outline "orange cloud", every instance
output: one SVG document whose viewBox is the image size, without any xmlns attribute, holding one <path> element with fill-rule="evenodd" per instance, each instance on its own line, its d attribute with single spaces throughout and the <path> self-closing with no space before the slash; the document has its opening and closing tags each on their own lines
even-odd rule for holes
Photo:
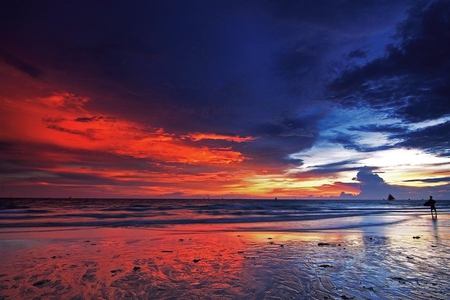
<svg viewBox="0 0 450 300">
<path fill-rule="evenodd" d="M 10 151 L 0 153 L 0 158 L 18 163 L 7 163 L 12 172 L 4 176 L 0 180 L 17 193 L 12 195 L 24 195 L 23 190 L 28 190 L 30 195 L 70 195 L 106 197 L 110 196 L 137 197 L 150 197 L 166 195 L 179 195 L 185 197 L 252 197 L 257 198 L 286 197 L 297 198 L 309 195 L 338 195 L 342 190 L 349 192 L 344 187 L 322 186 L 314 181 L 314 174 L 309 178 L 292 177 L 287 174 L 280 174 L 278 168 L 271 170 L 270 165 L 257 163 L 233 148 L 234 143 L 244 143 L 254 141 L 255 137 L 196 132 L 183 135 L 166 132 L 164 128 L 148 126 L 88 108 L 91 99 L 66 92 L 60 92 L 45 96 L 25 96 L 32 94 L 40 95 L 51 88 L 43 83 L 29 82 L 28 90 L 22 93 L 15 84 L 7 85 L 6 89 L 15 88 L 11 92 L 3 94 L 0 98 L 0 140 L 15 147 Z M 217 141 L 220 147 L 212 147 L 202 141 Z M 312 180 L 308 186 L 297 184 L 306 180 Z"/>
<path fill-rule="evenodd" d="M 198 132 L 194 133 L 190 133 L 182 137 L 187 138 L 193 141 L 208 140 L 222 140 L 240 143 L 254 140 L 257 138 L 253 137 L 244 137 L 234 136 L 222 135 L 210 133 L 200 133 Z"/>
<path fill-rule="evenodd" d="M 247 159 L 239 152 L 234 150 L 230 147 L 215 148 L 193 145 L 184 141 L 185 137 L 178 137 L 165 131 L 161 128 L 157 128 L 146 126 L 112 116 L 105 116 L 97 112 L 90 112 L 83 107 L 90 99 L 65 92 L 63 93 L 56 93 L 48 97 L 15 101 L 4 99 L 0 99 L 2 108 L 0 124 L 3 129 L 0 134 L 2 140 L 45 143 L 75 149 L 102 151 L 119 155 L 150 159 L 164 162 L 190 164 L 226 164 L 239 163 Z M 230 137 L 211 134 L 195 133 L 192 140 L 197 141 L 210 137 L 210 138 L 242 142 L 252 140 L 253 138 Z"/>
</svg>

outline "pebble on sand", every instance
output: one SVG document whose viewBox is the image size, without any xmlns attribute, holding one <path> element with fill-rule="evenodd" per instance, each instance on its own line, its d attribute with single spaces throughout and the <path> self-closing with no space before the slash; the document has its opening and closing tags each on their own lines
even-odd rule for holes
<svg viewBox="0 0 450 300">
<path fill-rule="evenodd" d="M 327 243 L 320 242 L 319 241 L 318 246 L 328 246 L 331 244 Z"/>
<path fill-rule="evenodd" d="M 49 279 L 45 279 L 43 280 L 38 281 L 34 283 L 33 282 L 33 286 L 38 287 L 40 287 L 45 284 L 51 281 Z"/>
</svg>

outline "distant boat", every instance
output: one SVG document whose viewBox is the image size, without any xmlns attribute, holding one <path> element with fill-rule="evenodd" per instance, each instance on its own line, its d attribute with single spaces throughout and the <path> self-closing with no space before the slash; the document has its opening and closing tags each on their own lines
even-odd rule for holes
<svg viewBox="0 0 450 300">
<path fill-rule="evenodd" d="M 388 200 L 395 200 L 395 198 L 390 194 L 389 193 Z"/>
</svg>

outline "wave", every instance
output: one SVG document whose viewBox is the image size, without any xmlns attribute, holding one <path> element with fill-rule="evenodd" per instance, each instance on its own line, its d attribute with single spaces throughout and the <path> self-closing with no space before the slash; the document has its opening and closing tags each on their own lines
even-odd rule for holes
<svg viewBox="0 0 450 300">
<path fill-rule="evenodd" d="M 14 200 L 8 208 L 0 209 L 0 229 L 11 228 L 102 227 L 156 227 L 176 225 L 211 224 L 236 224 L 235 229 L 240 224 L 245 224 L 247 229 L 251 223 L 252 228 L 258 228 L 264 223 L 270 223 L 270 228 L 275 229 L 277 223 L 283 223 L 282 229 L 289 230 L 287 223 L 294 223 L 301 230 L 309 230 L 313 228 L 327 229 L 360 227 L 401 222 L 407 219 L 427 212 L 422 205 L 422 201 L 396 201 L 392 203 L 361 201 L 273 200 L 166 200 L 116 199 L 46 199 L 42 200 L 30 199 Z M 450 201 L 440 201 L 439 213 L 450 213 Z"/>
</svg>

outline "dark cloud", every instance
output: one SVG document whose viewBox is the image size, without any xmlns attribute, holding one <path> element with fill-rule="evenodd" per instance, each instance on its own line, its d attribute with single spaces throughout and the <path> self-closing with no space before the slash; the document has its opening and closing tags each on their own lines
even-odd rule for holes
<svg viewBox="0 0 450 300">
<path fill-rule="evenodd" d="M 353 180 L 359 181 L 359 187 L 361 191 L 357 198 L 366 199 L 378 199 L 387 198 L 389 193 L 394 193 L 391 191 L 396 189 L 392 187 L 385 183 L 384 179 L 377 174 L 373 172 L 377 168 L 369 167 L 364 167 L 359 170 L 356 176 Z"/>
<path fill-rule="evenodd" d="M 362 185 L 373 184 L 380 185 L 378 184 L 383 184 L 385 183 L 383 179 L 377 174 L 372 171 L 378 169 L 373 167 L 369 167 L 365 167 L 360 169 L 360 170 L 357 174 L 357 176 L 353 179 L 359 181 Z"/>
<path fill-rule="evenodd" d="M 398 28 L 397 37 L 401 40 L 397 44 L 391 45 L 387 48 L 384 56 L 368 62 L 363 66 L 351 68 L 345 71 L 328 86 L 331 98 L 345 106 L 353 106 L 369 105 L 373 108 L 388 112 L 392 117 L 400 118 L 408 122 L 418 122 L 441 117 L 450 113 L 450 90 L 448 86 L 450 79 L 448 68 L 450 61 L 450 32 L 450 22 L 448 18 L 450 11 L 450 2 L 446 1 L 421 2 L 410 10 L 409 17 Z"/>
<path fill-rule="evenodd" d="M 69 129 L 62 126 L 60 126 L 56 124 L 46 124 L 46 127 L 53 130 L 67 133 L 77 135 L 83 136 L 92 140 L 96 139 L 94 137 L 95 130 L 91 129 L 88 129 L 84 131 L 80 130 Z"/>
<path fill-rule="evenodd" d="M 337 131 L 335 131 L 332 137 L 328 137 L 328 141 L 334 144 L 338 144 L 342 145 L 346 149 L 351 150 L 355 150 L 359 152 L 373 152 L 377 151 L 390 149 L 394 147 L 395 145 L 386 144 L 378 146 L 370 146 L 359 143 L 360 136 L 355 134 L 349 134 Z"/>
<path fill-rule="evenodd" d="M 22 172 L 29 170 L 35 171 L 53 169 L 57 169 L 62 166 L 66 168 L 82 169 L 109 170 L 128 170 L 158 172 L 166 172 L 165 166 L 158 162 L 147 159 L 133 158 L 100 151 L 82 150 L 47 144 L 35 143 L 15 143 L 11 142 L 7 143 L 3 142 L 0 145 L 0 158 L 12 173 L 17 171 Z M 49 157 L 49 153 L 63 157 L 63 161 L 54 161 L 52 157 Z M 168 169 L 172 169 L 178 166 L 171 164 L 167 164 Z"/>
<path fill-rule="evenodd" d="M 95 116 L 91 117 L 83 117 L 77 118 L 73 121 L 78 122 L 84 122 L 82 123 L 97 121 L 103 119 L 103 117 L 102 116 L 98 117 Z"/>
<path fill-rule="evenodd" d="M 306 149 L 312 146 L 315 140 L 314 138 L 308 137 L 262 137 L 247 144 L 239 144 L 232 148 L 242 152 L 250 160 L 243 163 L 254 167 L 262 166 L 272 172 L 278 172 L 283 171 L 291 167 L 296 167 L 303 164 L 303 160 L 290 158 L 289 155 L 296 152 L 300 149 Z"/>
<path fill-rule="evenodd" d="M 417 130 L 409 131 L 403 134 L 395 135 L 392 137 L 402 139 L 404 140 L 397 145 L 406 148 L 422 149 L 430 153 L 441 156 L 450 156 L 450 142 L 449 138 L 450 126 L 450 121 L 447 122 Z"/>
<path fill-rule="evenodd" d="M 312 121 L 318 116 L 313 115 L 299 117 L 285 116 L 275 119 L 270 122 L 262 122 L 251 129 L 247 129 L 248 135 L 259 137 L 250 143 L 244 143 L 233 147 L 241 152 L 252 160 L 247 163 L 256 164 L 266 164 L 279 170 L 283 170 L 289 167 L 302 165 L 303 161 L 301 160 L 290 158 L 289 155 L 310 148 L 318 138 L 318 131 L 316 127 L 316 121 Z"/>
<path fill-rule="evenodd" d="M 349 164 L 353 164 L 357 161 L 351 160 L 343 160 L 345 161 L 341 161 L 333 163 L 325 164 L 321 165 L 317 165 L 311 166 L 314 168 L 333 168 L 338 167 L 345 166 Z"/>
<path fill-rule="evenodd" d="M 414 179 L 406 180 L 403 182 L 419 182 L 432 183 L 449 182 L 450 182 L 450 177 L 440 177 L 436 178 L 428 178 Z"/>
</svg>

